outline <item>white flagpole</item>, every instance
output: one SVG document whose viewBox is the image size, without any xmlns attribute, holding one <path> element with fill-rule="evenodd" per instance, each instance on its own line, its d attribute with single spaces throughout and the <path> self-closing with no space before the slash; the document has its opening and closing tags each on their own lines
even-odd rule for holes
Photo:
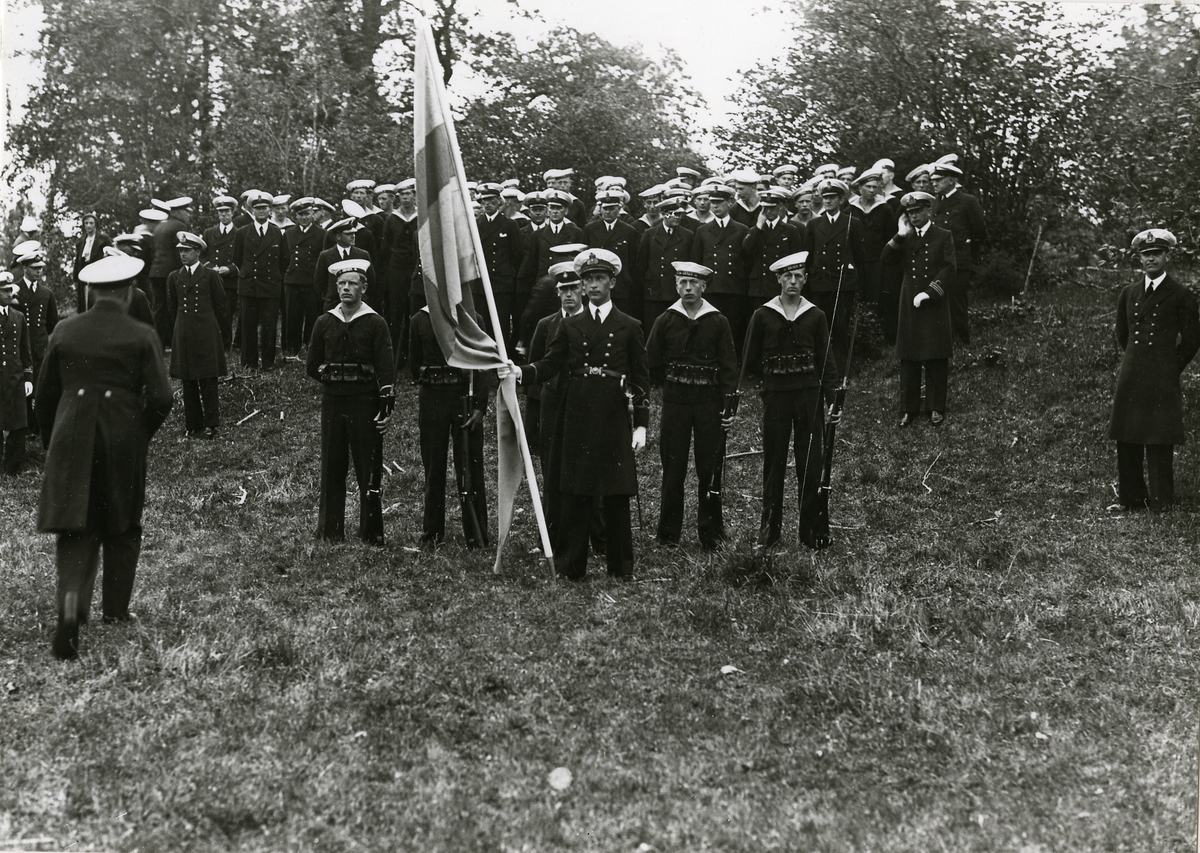
<svg viewBox="0 0 1200 853">
<path fill-rule="evenodd" d="M 518 441 L 545 557 L 552 565 L 553 551 L 544 515 L 532 459 L 519 406 L 509 410 L 515 422 Z M 506 349 L 483 250 L 475 219 L 468 212 L 467 219 L 496 343 L 501 360 L 508 361 Z M 439 106 L 448 136 L 461 196 L 465 203 L 470 197 L 448 97 L 442 78 L 434 74 L 434 82 L 439 94 Z M 432 28 L 425 16 L 418 16 L 416 23 L 430 51 L 434 48 Z M 498 573 L 500 568 L 499 546 L 494 570 Z M 501 390 L 497 388 L 497 402 L 499 407 Z M 437 56 L 434 51 L 430 56 Z"/>
</svg>

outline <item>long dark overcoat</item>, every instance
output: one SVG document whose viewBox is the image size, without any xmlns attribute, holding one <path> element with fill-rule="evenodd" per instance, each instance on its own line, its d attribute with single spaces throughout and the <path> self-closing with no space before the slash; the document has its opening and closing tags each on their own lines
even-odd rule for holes
<svg viewBox="0 0 1200 853">
<path fill-rule="evenodd" d="M 24 314 L 10 306 L 6 316 L 0 316 L 0 433 L 28 427 L 25 391 L 25 381 L 33 381 L 33 374 L 28 331 Z"/>
<path fill-rule="evenodd" d="M 954 243 L 952 233 L 931 223 L 923 236 L 911 233 L 905 238 L 898 238 L 902 248 L 894 248 L 890 242 L 882 250 L 881 259 L 884 264 L 894 263 L 899 254 L 903 278 L 899 299 L 896 356 L 902 360 L 917 361 L 950 359 L 953 348 L 950 303 L 945 294 L 956 270 Z M 920 308 L 914 308 L 913 299 L 919 292 L 930 295 Z"/>
<path fill-rule="evenodd" d="M 104 534 L 117 535 L 140 523 L 145 497 L 146 458 L 150 439 L 165 420 L 172 405 L 172 390 L 163 354 L 154 329 L 128 316 L 120 304 L 104 299 L 89 311 L 64 319 L 51 336 L 37 385 L 36 401 L 43 444 L 48 447 L 39 506 L 38 529 L 42 532 L 82 531 L 87 527 L 89 502 L 94 482 L 105 483 L 105 494 L 95 496 L 95 504 L 104 508 Z"/>
<path fill-rule="evenodd" d="M 184 266 L 168 275 L 167 288 L 169 310 L 175 321 L 169 375 L 182 380 L 198 380 L 218 377 L 227 374 L 225 351 L 226 342 L 223 338 L 221 318 L 228 310 L 224 285 L 220 274 L 208 267 L 198 265 L 193 275 Z"/>
<path fill-rule="evenodd" d="M 596 322 L 588 305 L 583 312 L 564 320 L 549 345 L 545 358 L 522 368 L 522 384 L 528 386 L 549 381 L 564 372 L 566 384 L 559 422 L 561 426 L 560 491 L 576 495 L 634 495 L 637 490 L 636 468 L 632 448 L 632 428 L 649 426 L 648 392 L 650 379 L 641 322 L 613 307 L 602 325 Z M 626 377 L 626 384 L 633 394 L 634 411 L 631 425 L 627 398 L 619 378 L 607 376 L 575 376 L 574 372 L 587 367 L 604 369 Z"/>
<path fill-rule="evenodd" d="M 1181 373 L 1200 348 L 1200 317 L 1195 296 L 1169 274 L 1150 295 L 1146 293 L 1144 278 L 1124 288 L 1118 298 L 1116 321 L 1116 338 L 1124 353 L 1118 375 L 1109 435 L 1109 439 L 1136 444 L 1165 445 L 1183 444 L 1185 440 L 1182 409 Z"/>
</svg>

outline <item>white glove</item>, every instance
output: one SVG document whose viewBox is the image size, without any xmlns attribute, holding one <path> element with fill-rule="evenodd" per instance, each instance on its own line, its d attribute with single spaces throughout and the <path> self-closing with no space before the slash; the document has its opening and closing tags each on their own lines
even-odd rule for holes
<svg viewBox="0 0 1200 853">
<path fill-rule="evenodd" d="M 33 383 L 29 381 L 24 382 L 25 396 L 27 397 L 32 396 L 33 392 Z"/>
<path fill-rule="evenodd" d="M 913 304 L 914 308 L 920 308 L 922 304 L 930 299 L 929 294 L 923 292 L 916 295 L 913 300 Z"/>
<path fill-rule="evenodd" d="M 647 432 L 645 427 L 636 427 L 633 432 L 632 439 L 632 448 L 636 454 L 646 446 Z"/>
<path fill-rule="evenodd" d="M 906 214 L 902 214 L 899 219 L 898 224 L 898 230 L 897 235 L 900 237 L 907 237 L 913 230 Z"/>
<path fill-rule="evenodd" d="M 509 360 L 506 365 L 497 368 L 497 373 L 498 379 L 503 380 L 514 374 L 519 377 L 520 373 L 519 370 L 513 361 Z"/>
</svg>

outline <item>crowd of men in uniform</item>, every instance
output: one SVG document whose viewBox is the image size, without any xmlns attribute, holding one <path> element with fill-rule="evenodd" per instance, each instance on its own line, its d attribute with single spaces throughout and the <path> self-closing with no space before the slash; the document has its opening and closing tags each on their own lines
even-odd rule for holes
<svg viewBox="0 0 1200 853">
<path fill-rule="evenodd" d="M 382 543 L 382 435 L 392 419 L 397 373 L 406 367 L 417 386 L 419 438 L 426 479 L 421 541 L 435 544 L 445 537 L 446 459 L 452 448 L 465 538 L 472 547 L 488 543 L 481 426 L 494 380 L 519 382 L 526 392 L 530 435 L 541 456 L 546 511 L 560 575 L 584 578 L 589 548 L 605 554 L 610 575 L 628 579 L 633 569 L 630 499 L 637 494 L 636 454 L 646 447 L 651 383 L 663 385 L 659 441 L 663 483 L 656 539 L 666 547 L 681 541 L 689 451 L 694 454 L 698 480 L 697 535 L 702 546 L 715 549 L 725 537 L 720 482 L 726 442 L 748 374 L 762 378 L 763 507 L 757 546 L 763 552 L 781 540 L 788 449 L 796 454 L 799 541 L 815 549 L 829 543 L 815 516 L 825 427 L 841 418 L 833 394 L 848 372 L 856 314 L 863 305 L 877 313 L 900 361 L 900 427 L 926 413 L 935 427 L 945 421 L 949 361 L 956 339 L 968 343 L 967 291 L 987 230 L 979 202 L 957 186 L 963 174 L 953 154 L 907 173 L 908 193 L 895 186 L 893 162 L 883 159 L 861 173 L 830 164 L 801 184 L 797 167 L 784 164 L 768 175 L 745 170 L 709 179 L 684 166 L 668 181 L 639 193 L 644 213 L 635 219 L 624 178 L 599 177 L 591 211 L 572 192 L 572 170 L 548 170 L 545 190 L 523 193 L 516 180 L 472 185 L 482 248 L 494 297 L 495 323 L 479 283 L 473 283 L 478 322 L 522 359 L 488 375 L 447 366 L 424 301 L 414 179 L 393 185 L 355 179 L 339 208 L 314 197 L 275 196 L 258 190 L 211 200 L 217 223 L 190 231 L 193 201 L 185 197 L 150 204 L 137 227 L 109 241 L 88 216 L 76 249 L 77 312 L 84 315 L 92 302 L 153 330 L 151 350 L 172 347 L 170 374 L 183 382 L 188 435 L 212 439 L 219 424 L 216 378 L 227 371 L 226 351 L 238 346 L 244 370 L 274 369 L 281 317 L 284 358 L 306 355 L 306 372 L 323 385 L 319 537 L 344 539 L 346 475 L 352 461 L 360 493 L 360 538 Z M 50 458 L 63 433 L 52 421 L 64 392 L 62 366 L 80 401 L 105 384 L 64 365 L 52 336 L 58 315 L 37 282 L 46 258 L 34 234 L 23 234 L 12 266 L 24 276 L 2 292 L 0 344 L 7 368 L 2 388 L 8 444 L 23 444 L 22 431 L 37 423 L 49 448 L 40 527 L 60 534 L 60 621 L 54 652 L 72 657 L 95 575 L 95 550 L 140 525 L 140 498 L 115 526 L 103 502 L 77 507 L 71 524 L 56 519 L 54 495 L 66 494 L 72 468 Z M 146 336 L 126 326 L 140 397 L 146 442 L 171 405 L 161 372 L 146 364 Z M 129 564 L 105 596 L 105 618 L 125 619 L 133 571 Z M 1151 454 L 1151 492 L 1161 491 L 1165 461 Z M 76 558 L 63 543 L 82 526 L 89 532 Z M 73 476 L 103 476 L 105 468 L 76 461 Z M 1122 449 L 1122 477 L 1133 478 L 1134 450 Z M 1150 501 L 1130 485 L 1128 505 Z M 136 545 L 111 546 L 136 562 Z M 1157 249 L 1167 238 L 1142 241 Z M 40 366 L 50 350 L 55 366 Z"/>
</svg>

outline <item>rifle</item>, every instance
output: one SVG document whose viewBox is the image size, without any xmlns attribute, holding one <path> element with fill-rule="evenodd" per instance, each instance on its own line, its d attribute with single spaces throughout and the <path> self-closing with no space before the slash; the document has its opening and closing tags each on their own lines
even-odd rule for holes
<svg viewBox="0 0 1200 853">
<path fill-rule="evenodd" d="M 723 486 L 723 477 L 727 448 L 728 431 L 722 427 L 720 442 L 718 464 L 706 493 L 707 498 L 720 500 Z M 740 400 L 741 393 L 740 388 L 733 393 L 725 396 L 725 403 L 720 415 L 721 420 L 736 416 Z"/>
<path fill-rule="evenodd" d="M 831 421 L 823 426 L 824 457 L 822 475 L 814 506 L 813 539 L 814 548 L 822 549 L 830 544 L 829 496 L 831 491 L 831 476 L 836 424 Z M 843 410 L 847 388 L 849 361 L 848 354 L 847 367 L 840 385 L 835 391 L 832 411 L 840 414 Z M 851 333 L 848 353 L 852 355 L 860 313 L 856 308 Z"/>
<path fill-rule="evenodd" d="M 383 434 L 375 428 L 372 442 L 368 488 L 364 499 L 365 503 L 363 510 L 363 529 L 360 534 L 364 540 L 376 544 L 383 544 L 384 538 L 383 512 L 381 491 L 382 479 Z M 390 417 L 395 399 L 391 385 L 380 390 L 380 409 L 377 417 L 384 418 Z"/>
<path fill-rule="evenodd" d="M 460 504 L 464 519 L 469 525 L 469 530 L 476 546 L 481 547 L 487 543 L 474 503 L 474 492 L 471 474 L 472 465 L 471 438 L 471 428 L 468 424 L 473 413 L 473 391 L 475 379 L 475 371 L 469 371 L 469 384 L 467 393 L 462 397 L 461 425 L 463 448 L 461 457 L 462 463 L 458 480 L 460 495 Z"/>
<path fill-rule="evenodd" d="M 632 432 L 635 428 L 635 408 L 633 400 L 633 393 L 627 382 L 627 377 L 623 375 L 620 380 L 621 387 L 627 399 L 627 410 L 632 436 Z M 635 499 L 638 517 L 638 528 L 643 529 L 643 517 L 640 499 L 640 485 L 638 481 L 636 454 L 634 454 L 635 484 Z"/>
</svg>

